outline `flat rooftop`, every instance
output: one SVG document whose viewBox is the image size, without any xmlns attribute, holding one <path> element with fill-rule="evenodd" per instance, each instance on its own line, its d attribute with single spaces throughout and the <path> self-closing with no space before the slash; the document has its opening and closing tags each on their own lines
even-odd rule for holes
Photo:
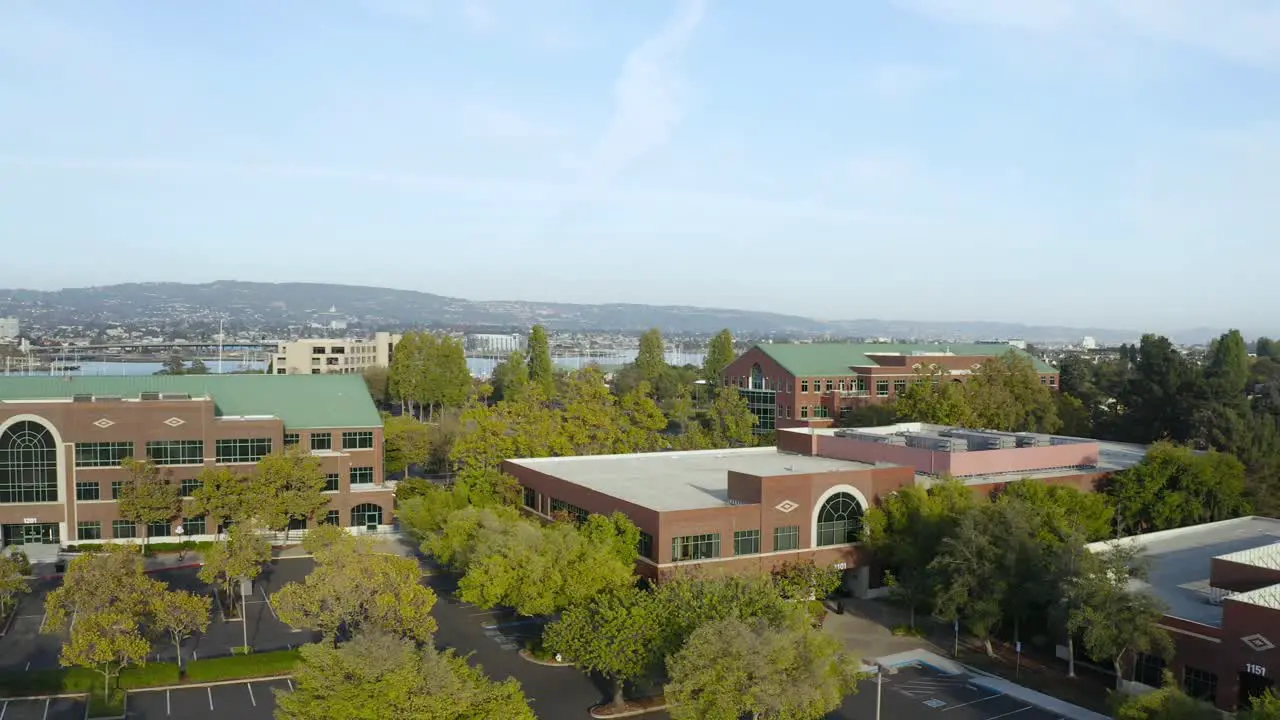
<svg viewBox="0 0 1280 720">
<path fill-rule="evenodd" d="M 729 506 L 727 472 L 732 471 L 765 476 L 865 470 L 876 466 L 871 464 L 779 452 L 772 447 L 719 450 L 519 459 L 509 462 L 657 511 L 693 510 Z"/>
<path fill-rule="evenodd" d="M 1216 557 L 1280 543 L 1280 520 L 1252 516 L 1125 538 L 1120 541 L 1142 546 L 1142 555 L 1151 563 L 1149 581 L 1134 581 L 1134 587 L 1150 591 L 1169 606 L 1168 615 L 1211 626 L 1220 626 L 1222 622 L 1221 598 L 1228 593 L 1213 592 L 1209 586 L 1211 560 Z M 1091 550 L 1098 551 L 1110 546 L 1109 541 L 1089 545 Z"/>
</svg>

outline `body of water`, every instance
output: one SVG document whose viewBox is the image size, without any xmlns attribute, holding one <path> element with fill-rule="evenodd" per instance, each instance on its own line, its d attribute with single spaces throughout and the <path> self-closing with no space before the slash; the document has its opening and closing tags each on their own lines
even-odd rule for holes
<svg viewBox="0 0 1280 720">
<path fill-rule="evenodd" d="M 125 362 L 84 361 L 80 362 L 66 362 L 67 366 L 78 366 L 78 370 L 50 373 L 49 369 L 30 371 L 31 375 L 67 374 L 77 376 L 133 376 L 152 375 L 163 369 L 163 362 Z M 261 361 L 224 360 L 222 366 L 223 373 L 228 373 L 243 370 L 264 371 L 265 363 Z M 21 375 L 28 374 L 26 370 L 11 365 L 8 369 L 9 375 Z M 215 373 L 217 369 L 217 360 L 205 361 L 210 373 Z M 5 366 L 0 363 L 0 376 L 5 373 Z M 62 367 L 63 363 L 58 363 L 58 367 Z"/>
<path fill-rule="evenodd" d="M 606 369 L 610 369 L 633 362 L 638 351 L 630 351 L 617 354 L 585 356 L 553 356 L 553 365 L 568 370 L 577 370 L 596 364 Z M 491 376 L 494 369 L 504 358 L 492 357 L 469 357 L 466 363 L 474 376 L 484 378 Z M 689 364 L 701 366 L 705 355 L 701 353 L 673 353 L 666 353 L 666 361 L 670 364 L 678 366 Z"/>
</svg>

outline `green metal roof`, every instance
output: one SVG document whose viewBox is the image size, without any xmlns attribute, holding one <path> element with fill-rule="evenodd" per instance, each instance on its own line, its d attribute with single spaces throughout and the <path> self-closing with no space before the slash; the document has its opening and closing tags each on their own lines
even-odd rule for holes
<svg viewBox="0 0 1280 720">
<path fill-rule="evenodd" d="M 1058 371 L 1044 361 L 1018 348 L 991 343 L 913 344 L 784 343 L 762 343 L 755 346 L 796 376 L 839 376 L 850 375 L 850 366 L 874 366 L 878 365 L 867 355 L 881 353 L 905 355 L 928 353 L 948 353 L 958 356 L 989 356 L 1000 355 L 1011 351 L 1030 358 L 1039 373 L 1053 373 Z"/>
<path fill-rule="evenodd" d="M 0 376 L 0 401 L 16 400 L 64 399 L 80 395 L 113 396 L 137 398 L 144 392 L 171 393 L 213 398 L 218 416 L 268 415 L 280 418 L 289 428 L 378 427 L 383 423 L 362 376 L 333 374 L 311 375 L 229 374 L 225 375 L 208 375 L 88 376 Z"/>
</svg>

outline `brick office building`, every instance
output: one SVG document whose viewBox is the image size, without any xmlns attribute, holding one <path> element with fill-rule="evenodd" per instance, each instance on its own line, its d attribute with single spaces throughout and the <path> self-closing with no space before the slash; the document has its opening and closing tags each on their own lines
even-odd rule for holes
<svg viewBox="0 0 1280 720">
<path fill-rule="evenodd" d="M 936 375 L 943 381 L 964 382 L 984 361 L 1012 352 L 1031 360 L 1043 384 L 1057 390 L 1060 375 L 1054 367 L 1016 347 L 998 343 L 958 344 L 909 344 L 761 343 L 749 349 L 725 368 L 724 382 L 740 388 L 759 421 L 755 432 L 763 434 L 778 428 L 805 426 L 828 426 L 845 411 L 861 405 L 883 403 L 894 399 L 911 381 L 923 374 Z"/>
<path fill-rule="evenodd" d="M 778 431 L 779 447 L 659 453 L 506 460 L 503 468 L 522 484 L 525 510 L 547 518 L 561 511 L 577 517 L 621 511 L 643 531 L 640 572 L 657 578 L 685 566 L 769 569 L 788 560 L 811 559 L 822 565 L 837 564 L 848 571 L 847 586 L 864 595 L 881 586 L 859 542 L 863 513 L 887 493 L 918 483 L 927 486 L 946 474 L 955 474 L 977 492 L 989 492 L 1001 484 L 1027 477 L 1088 488 L 1098 476 L 1138 463 L 1145 453 L 1142 447 L 1038 435 L 1018 448 L 1016 436 L 966 431 L 912 423 L 857 431 L 868 437 L 842 437 L 835 430 L 806 428 Z M 944 439 L 947 432 L 956 433 L 957 447 L 945 451 L 905 446 L 909 435 Z M 959 433 L 965 433 L 963 452 Z"/>
<path fill-rule="evenodd" d="M 1233 711 L 1247 707 L 1249 699 L 1273 687 L 1280 668 L 1280 520 L 1260 517 L 1247 517 L 1130 537 L 1120 541 L 1137 545 L 1150 565 L 1150 581 L 1134 583 L 1135 590 L 1153 593 L 1169 608 L 1160 626 L 1169 632 L 1176 646 L 1171 662 L 1139 653 L 1129 659 L 1127 680 L 1140 686 L 1160 686 L 1166 668 L 1187 693 L 1211 703 L 1220 710 Z M 1108 543 L 1095 543 L 1089 548 L 1101 552 L 1112 545 Z"/>
<path fill-rule="evenodd" d="M 0 528 L 4 544 L 64 545 L 82 542 L 170 536 L 180 522 L 187 538 L 208 539 L 217 531 L 199 517 L 186 517 L 144 528 L 119 519 L 114 497 L 126 473 L 118 466 L 125 457 L 148 458 L 180 482 L 184 496 L 190 496 L 204 467 L 220 464 L 248 474 L 263 455 L 290 445 L 301 445 L 318 458 L 328 477 L 330 504 L 315 520 L 364 529 L 391 525 L 394 492 L 383 484 L 383 425 L 362 378 L 353 376 L 198 375 L 126 377 L 0 377 Z"/>
</svg>

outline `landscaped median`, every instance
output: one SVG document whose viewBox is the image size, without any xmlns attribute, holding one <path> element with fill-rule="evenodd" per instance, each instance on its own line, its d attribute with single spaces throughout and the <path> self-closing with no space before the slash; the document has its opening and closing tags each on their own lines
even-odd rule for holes
<svg viewBox="0 0 1280 720">
<path fill-rule="evenodd" d="M 234 680 L 248 680 L 286 675 L 292 672 L 300 656 L 296 649 L 191 661 L 187 664 L 185 676 L 181 676 L 175 663 L 150 663 L 144 666 L 126 668 L 115 683 L 116 691 L 112 697 L 104 699 L 102 691 L 103 675 L 93 670 L 77 667 L 54 670 L 0 673 L 0 697 L 25 697 L 59 695 L 89 695 L 90 705 L 89 718 L 123 716 L 123 696 L 120 691 L 135 690 Z"/>
</svg>

